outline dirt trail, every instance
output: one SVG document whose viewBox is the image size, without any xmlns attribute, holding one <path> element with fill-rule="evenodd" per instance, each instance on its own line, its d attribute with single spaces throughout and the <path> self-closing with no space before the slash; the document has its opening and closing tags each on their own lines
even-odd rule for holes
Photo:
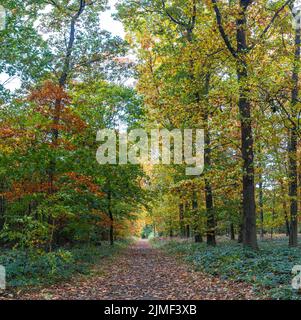
<svg viewBox="0 0 301 320">
<path fill-rule="evenodd" d="M 96 275 L 78 280 L 75 279 L 67 283 L 56 285 L 33 293 L 21 294 L 20 299 L 74 299 L 103 300 L 110 299 L 115 300 L 119 299 L 124 300 L 148 300 L 163 299 L 174 300 L 183 299 L 206 300 L 210 299 L 214 300 L 223 299 L 254 299 L 254 295 L 251 287 L 243 283 L 235 283 L 222 280 L 218 278 L 209 276 L 205 274 L 191 270 L 187 265 L 178 261 L 159 250 L 152 248 L 147 240 L 141 240 L 130 247 L 113 261 L 108 262 L 102 269 L 101 275 Z"/>
</svg>

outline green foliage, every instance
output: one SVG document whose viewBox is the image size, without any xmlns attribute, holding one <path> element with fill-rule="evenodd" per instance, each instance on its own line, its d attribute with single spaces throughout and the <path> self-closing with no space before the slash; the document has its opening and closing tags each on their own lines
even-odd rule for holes
<svg viewBox="0 0 301 320">
<path fill-rule="evenodd" d="M 101 246 L 87 245 L 76 246 L 68 249 L 61 248 L 49 253 L 39 250 L 0 250 L 0 264 L 5 266 L 7 275 L 7 287 L 39 286 L 53 283 L 58 281 L 65 280 L 76 274 L 89 274 L 92 266 L 103 258 L 108 257 L 118 252 L 123 248 L 128 245 L 128 241 L 119 242 L 113 247 L 105 243 Z"/>
<path fill-rule="evenodd" d="M 239 244 L 232 242 L 223 242 L 212 248 L 208 247 L 204 244 L 199 244 L 188 242 L 169 241 L 165 242 L 154 240 L 153 242 L 156 247 L 164 248 L 169 253 L 173 255 L 180 255 L 185 257 L 185 260 L 194 265 L 197 270 L 203 271 L 216 276 L 220 276 L 224 279 L 230 279 L 236 281 L 244 281 L 250 283 L 254 286 L 254 290 L 259 294 L 265 291 L 272 299 L 289 299 L 300 300 L 301 296 L 291 287 L 291 282 L 293 277 L 292 272 L 293 265 L 301 265 L 300 248 L 287 248 L 286 239 L 278 239 L 276 240 L 266 240 L 260 242 L 260 249 L 258 252 L 244 248 Z"/>
</svg>

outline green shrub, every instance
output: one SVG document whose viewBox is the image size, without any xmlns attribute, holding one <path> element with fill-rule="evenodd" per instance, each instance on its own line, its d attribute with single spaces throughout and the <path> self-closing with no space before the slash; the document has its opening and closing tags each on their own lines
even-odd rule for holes
<svg viewBox="0 0 301 320">
<path fill-rule="evenodd" d="M 224 279 L 230 279 L 236 281 L 244 281 L 252 284 L 256 292 L 260 293 L 262 289 L 266 290 L 270 297 L 274 299 L 291 299 L 300 300 L 301 296 L 291 287 L 292 275 L 292 269 L 294 265 L 301 265 L 301 255 L 300 248 L 288 248 L 287 243 L 287 239 L 272 240 L 260 241 L 260 249 L 258 252 L 244 248 L 239 244 L 232 242 L 226 242 L 220 243 L 215 247 L 208 247 L 204 244 L 197 244 L 188 242 L 164 241 L 153 240 L 154 246 L 161 248 L 174 255 L 179 254 L 184 256 L 186 261 L 193 264 L 199 270 L 214 275 L 220 276 Z"/>
<path fill-rule="evenodd" d="M 107 244 L 102 244 L 101 246 L 87 245 L 77 246 L 69 249 L 69 250 L 61 248 L 52 252 L 46 253 L 41 250 L 9 250 L 9 249 L 0 251 L 0 265 L 5 266 L 6 270 L 8 287 L 12 287 L 35 286 L 49 284 L 70 278 L 73 275 L 77 273 L 82 274 L 89 274 L 92 265 L 96 263 L 101 259 L 112 255 L 129 244 L 125 242 L 117 242 L 113 248 Z"/>
</svg>

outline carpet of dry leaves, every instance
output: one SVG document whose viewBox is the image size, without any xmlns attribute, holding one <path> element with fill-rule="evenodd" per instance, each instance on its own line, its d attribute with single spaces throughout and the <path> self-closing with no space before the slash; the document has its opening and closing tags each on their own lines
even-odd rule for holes
<svg viewBox="0 0 301 320">
<path fill-rule="evenodd" d="M 114 259 L 100 266 L 101 270 L 96 269 L 93 276 L 74 279 L 69 282 L 30 292 L 16 294 L 10 299 L 35 300 L 78 300 L 105 300 L 109 299 L 114 300 L 159 300 L 163 299 L 170 300 L 225 300 L 248 299 L 258 299 L 253 292 L 252 287 L 245 283 L 240 283 L 222 280 L 218 277 L 214 277 L 192 270 L 188 265 L 181 263 L 173 257 L 169 256 L 157 249 L 152 248 L 147 240 L 141 240 L 133 245 L 124 252 Z"/>
</svg>

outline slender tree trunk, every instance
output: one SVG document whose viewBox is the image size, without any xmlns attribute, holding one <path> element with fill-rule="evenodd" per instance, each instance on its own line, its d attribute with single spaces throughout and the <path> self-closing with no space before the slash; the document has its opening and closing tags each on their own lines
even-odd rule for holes
<svg viewBox="0 0 301 320">
<path fill-rule="evenodd" d="M 243 231 L 244 227 L 243 220 L 243 204 L 241 200 L 240 207 L 240 221 L 239 226 L 238 239 L 238 243 L 243 243 Z"/>
<path fill-rule="evenodd" d="M 238 243 L 243 243 L 243 226 L 244 228 L 242 221 L 239 226 L 238 241 Z"/>
<path fill-rule="evenodd" d="M 109 235 L 110 245 L 114 245 L 114 221 L 112 209 L 111 203 L 112 199 L 111 191 L 109 189 L 108 194 L 108 211 L 110 220 L 110 224 Z"/>
<path fill-rule="evenodd" d="M 206 76 L 204 90 L 204 94 L 206 102 L 204 108 L 203 116 L 204 128 L 204 141 L 205 145 L 204 152 L 204 162 L 205 172 L 204 176 L 205 188 L 205 198 L 207 217 L 207 244 L 212 246 L 216 246 L 216 240 L 215 231 L 216 227 L 214 210 L 213 203 L 213 196 L 212 187 L 211 183 L 206 174 L 206 171 L 211 170 L 211 151 L 210 142 L 209 122 L 208 124 L 209 117 L 209 113 L 208 106 L 209 102 L 207 97 L 209 93 L 210 87 L 210 75 L 209 72 Z"/>
<path fill-rule="evenodd" d="M 230 236 L 231 240 L 235 240 L 235 231 L 233 222 L 231 222 L 230 225 Z"/>
<path fill-rule="evenodd" d="M 204 164 L 205 170 L 210 170 L 211 164 L 211 155 L 210 138 L 210 134 L 208 122 L 209 118 L 209 112 L 208 107 L 209 105 L 208 96 L 210 88 L 210 73 L 208 72 L 205 77 L 205 83 L 203 93 L 203 102 L 201 99 L 198 90 L 195 94 L 195 102 L 201 106 L 201 110 L 202 118 L 204 129 L 204 141 L 205 145 L 204 152 Z M 207 245 L 216 246 L 215 228 L 216 229 L 214 208 L 213 205 L 213 195 L 211 182 L 206 176 L 206 172 L 204 173 L 205 191 L 205 199 L 207 219 Z M 193 58 L 190 61 L 190 67 L 191 69 L 190 76 L 193 86 L 195 81 L 194 70 L 195 66 Z M 194 22 L 192 27 L 187 29 L 187 39 L 190 44 L 193 40 L 193 36 Z M 196 10 L 196 3 L 194 3 L 194 10 Z"/>
<path fill-rule="evenodd" d="M 110 240 L 110 245 L 112 245 L 113 247 L 114 243 L 114 229 L 113 222 L 114 224 L 113 217 L 114 216 L 110 215 L 111 224 L 110 225 L 110 234 L 109 232 Z"/>
<path fill-rule="evenodd" d="M 55 227 L 55 221 L 56 220 L 52 219 L 51 228 L 51 230 L 49 242 L 49 252 L 52 252 L 53 248 L 54 237 Z"/>
<path fill-rule="evenodd" d="M 189 203 L 185 201 L 184 206 L 184 217 L 186 217 L 186 221 L 188 222 L 184 227 L 184 237 L 189 238 L 190 236 L 190 229 L 189 220 L 187 215 L 187 211 L 189 211 Z"/>
<path fill-rule="evenodd" d="M 193 190 L 192 201 L 192 206 L 194 221 L 194 238 L 196 243 L 199 243 L 203 241 L 202 236 L 199 229 L 199 223 L 198 218 L 199 218 L 197 213 L 198 209 L 197 193 L 194 191 Z"/>
<path fill-rule="evenodd" d="M 215 232 L 215 219 L 213 209 L 213 202 L 212 191 L 210 183 L 208 183 L 208 179 L 205 179 L 205 196 L 206 200 L 207 218 L 207 244 L 210 245 L 214 246 L 216 245 Z"/>
<path fill-rule="evenodd" d="M 286 236 L 289 237 L 290 233 L 290 228 L 289 219 L 287 213 L 287 211 L 285 211 L 285 216 L 286 230 Z"/>
<path fill-rule="evenodd" d="M 290 132 L 288 148 L 289 160 L 289 187 L 290 209 L 290 227 L 289 242 L 289 246 L 294 247 L 298 245 L 298 213 L 297 190 L 297 184 L 298 186 L 297 177 L 297 147 L 298 141 L 297 128 L 298 127 L 294 126 L 290 128 Z M 297 121 L 297 116 L 296 106 L 298 102 L 299 86 L 300 57 L 301 32 L 300 23 L 296 23 L 295 36 L 295 46 L 294 63 L 292 75 L 293 89 L 292 88 L 291 102 L 292 112 L 293 118 Z"/>
<path fill-rule="evenodd" d="M 261 239 L 264 239 L 264 220 L 263 203 L 263 187 L 262 174 L 260 174 L 259 177 L 259 199 L 260 217 L 260 224 L 261 228 L 260 231 L 260 235 Z"/>
<path fill-rule="evenodd" d="M 276 191 L 274 186 L 273 195 L 272 210 L 272 220 L 271 235 L 271 239 L 273 239 L 274 228 L 273 227 L 275 219 L 276 211 L 275 213 L 276 197 Z"/>
<path fill-rule="evenodd" d="M 184 207 L 183 203 L 180 203 L 179 206 L 179 215 L 180 231 L 180 237 L 184 237 L 185 235 L 184 218 Z"/>
<path fill-rule="evenodd" d="M 5 213 L 5 202 L 6 204 L 5 198 L 4 196 L 0 196 L 0 233 L 3 228 L 5 221 L 5 217 L 4 219 Z"/>
<path fill-rule="evenodd" d="M 190 225 L 188 225 L 190 224 L 186 225 L 186 238 L 188 238 L 189 240 L 190 236 Z"/>
<path fill-rule="evenodd" d="M 286 199 L 284 198 L 282 201 L 283 210 L 285 219 L 286 232 L 286 236 L 289 236 L 290 232 L 290 228 L 288 212 L 287 207 Z M 280 181 L 281 189 L 282 194 L 284 195 L 286 192 L 282 178 Z"/>
<path fill-rule="evenodd" d="M 296 131 L 292 129 L 290 133 L 289 154 L 289 186 L 290 208 L 290 228 L 289 241 L 289 245 L 293 247 L 298 245 L 298 228 L 297 213 L 298 209 L 297 200 L 297 159 L 296 161 L 297 153 L 297 137 L 295 132 Z"/>
<path fill-rule="evenodd" d="M 86 6 L 86 0 L 79 0 L 79 9 L 72 18 L 70 23 L 70 27 L 68 43 L 66 50 L 66 53 L 64 59 L 62 72 L 59 79 L 59 86 L 62 90 L 65 88 L 68 76 L 70 72 L 71 57 L 72 55 L 75 40 L 76 24 L 79 18 L 84 11 Z M 62 104 L 62 100 L 60 99 L 55 100 L 55 105 L 53 121 L 52 138 L 52 144 L 56 147 L 58 142 L 59 134 L 58 126 L 60 121 L 61 116 Z M 49 192 L 51 195 L 54 191 L 54 181 L 56 169 L 56 157 L 57 156 L 53 155 L 50 160 L 49 171 Z"/>
</svg>

